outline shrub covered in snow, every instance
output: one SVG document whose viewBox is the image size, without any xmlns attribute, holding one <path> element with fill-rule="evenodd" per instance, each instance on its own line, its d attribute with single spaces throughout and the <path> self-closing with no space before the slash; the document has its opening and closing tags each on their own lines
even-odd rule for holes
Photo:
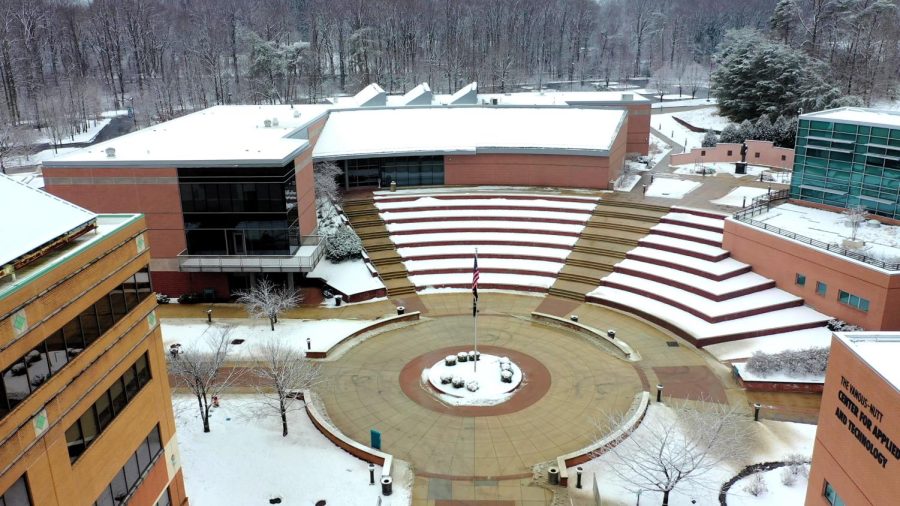
<svg viewBox="0 0 900 506">
<path fill-rule="evenodd" d="M 834 331 L 850 332 L 855 331 L 863 331 L 864 329 L 859 326 L 847 323 L 842 320 L 835 319 L 831 319 L 827 324 L 828 329 Z"/>
<path fill-rule="evenodd" d="M 792 487 L 795 483 L 796 485 L 797 477 L 793 472 L 792 474 L 790 467 L 784 467 L 780 473 L 781 477 L 781 481 L 785 486 Z"/>
<path fill-rule="evenodd" d="M 763 476 L 762 473 L 757 473 L 752 476 L 744 487 L 744 490 L 748 493 L 756 497 L 763 495 L 768 492 L 768 489 Z"/>
<path fill-rule="evenodd" d="M 475 380 L 471 380 L 466 383 L 466 387 L 468 391 L 472 392 L 476 392 L 478 390 L 479 386 L 478 382 Z"/>
<path fill-rule="evenodd" d="M 511 371 L 511 364 L 507 362 L 505 363 L 501 362 L 499 365 L 501 371 Z"/>
<path fill-rule="evenodd" d="M 442 374 L 440 378 L 442 384 L 450 384 L 453 378 L 453 376 L 449 374 Z"/>
<path fill-rule="evenodd" d="M 350 227 L 344 226 L 339 226 L 325 238 L 325 254 L 328 259 L 336 263 L 355 258 L 360 258 L 362 254 L 362 242 L 355 232 Z"/>
<path fill-rule="evenodd" d="M 756 351 L 746 363 L 747 370 L 758 375 L 769 375 L 781 373 L 791 376 L 808 376 L 812 375 L 819 376 L 824 375 L 829 355 L 829 348 L 821 347 L 814 347 L 800 350 L 787 350 L 782 352 L 771 354 L 760 351 Z"/>
<path fill-rule="evenodd" d="M 465 386 L 465 382 L 463 378 L 459 376 L 454 376 L 452 379 L 452 384 L 454 388 L 461 388 Z"/>
<path fill-rule="evenodd" d="M 468 358 L 468 357 L 467 353 L 463 352 L 459 352 L 457 355 L 457 359 L 459 363 L 467 362 Z"/>
<path fill-rule="evenodd" d="M 701 147 L 715 147 L 718 141 L 718 137 L 713 130 L 707 130 L 701 142 Z"/>
</svg>

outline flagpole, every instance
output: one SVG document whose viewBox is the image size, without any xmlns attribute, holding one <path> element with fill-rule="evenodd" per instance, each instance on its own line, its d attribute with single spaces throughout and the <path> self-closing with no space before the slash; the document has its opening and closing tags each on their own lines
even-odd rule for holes
<svg viewBox="0 0 900 506">
<path fill-rule="evenodd" d="M 474 338 L 474 349 L 475 355 L 473 364 L 474 366 L 473 372 L 477 373 L 478 352 L 477 349 L 477 312 L 478 314 L 477 306 L 478 298 L 476 294 L 473 302 Z M 475 248 L 475 262 L 477 266 L 477 248 Z"/>
</svg>

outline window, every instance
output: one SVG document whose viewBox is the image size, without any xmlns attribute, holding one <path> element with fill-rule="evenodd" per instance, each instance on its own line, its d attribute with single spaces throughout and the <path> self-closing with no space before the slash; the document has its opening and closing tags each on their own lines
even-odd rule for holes
<svg viewBox="0 0 900 506">
<path fill-rule="evenodd" d="M 755 152 L 754 157 L 755 158 L 760 158 L 760 154 L 759 152 Z"/>
<path fill-rule="evenodd" d="M 706 156 L 706 152 L 705 150 L 701 150 L 701 156 Z"/>
<path fill-rule="evenodd" d="M 781 161 L 786 161 L 786 155 L 781 155 Z"/>
<path fill-rule="evenodd" d="M 843 290 L 839 290 L 838 298 L 839 302 L 850 306 L 860 310 L 864 312 L 868 312 L 869 308 L 869 301 L 861 297 L 848 293 Z"/>
<path fill-rule="evenodd" d="M 23 475 L 4 492 L 0 498 L 0 506 L 31 506 L 31 500 L 27 482 L 25 475 Z"/>
<path fill-rule="evenodd" d="M 728 150 L 727 152 L 727 156 L 732 156 L 733 151 L 732 150 Z"/>
<path fill-rule="evenodd" d="M 66 439 L 71 462 L 74 463 L 90 445 L 95 438 L 99 436 L 122 411 L 125 407 L 151 378 L 146 352 L 119 378 L 115 381 L 107 391 L 102 393 L 98 399 L 66 432 Z M 147 381 L 140 381 L 137 371 L 138 363 L 142 363 Z M 128 470 L 131 477 L 133 467 Z M 126 387 L 129 391 L 127 397 Z M 98 503 L 103 502 L 98 499 Z"/>
<path fill-rule="evenodd" d="M 0 388 L 0 417 L 4 416 L 34 392 L 88 346 L 106 332 L 152 292 L 149 282 L 149 270 L 144 268 L 115 288 L 47 338 L 36 347 L 14 362 L 2 374 L 2 388 Z M 146 359 L 139 366 L 138 374 L 149 374 Z M 131 303 L 126 306 L 126 292 L 130 293 Z"/>
<path fill-rule="evenodd" d="M 159 425 L 156 425 L 145 439 L 139 444 L 137 449 L 124 466 L 115 476 L 112 481 L 101 493 L 95 502 L 95 506 L 110 506 L 127 504 L 131 494 L 135 491 L 149 471 L 155 459 L 161 452 L 161 448 L 158 444 L 149 454 L 147 450 L 153 447 L 151 440 L 160 441 Z M 171 504 L 169 493 L 167 488 L 157 504 L 159 506 L 167 506 Z"/>
<path fill-rule="evenodd" d="M 836 492 L 830 483 L 826 482 L 825 481 L 825 485 L 823 494 L 829 503 L 834 506 L 845 506 L 844 502 Z"/>
<path fill-rule="evenodd" d="M 799 286 L 805 286 L 806 279 L 805 275 L 798 273 L 795 276 L 795 283 Z"/>
<path fill-rule="evenodd" d="M 816 293 L 821 296 L 825 296 L 827 291 L 827 284 L 824 283 L 820 281 L 817 281 L 816 286 Z"/>
</svg>

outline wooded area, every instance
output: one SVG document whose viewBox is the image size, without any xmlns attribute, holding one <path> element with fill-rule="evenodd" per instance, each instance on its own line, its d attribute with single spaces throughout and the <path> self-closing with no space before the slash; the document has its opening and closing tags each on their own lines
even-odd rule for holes
<svg viewBox="0 0 900 506">
<path fill-rule="evenodd" d="M 316 101 L 332 93 L 352 93 L 373 81 L 390 91 L 400 93 L 425 80 L 438 92 L 451 92 L 469 82 L 478 80 L 480 91 L 511 91 L 524 84 L 540 87 L 551 81 L 572 81 L 579 85 L 656 75 L 651 84 L 671 87 L 706 82 L 715 65 L 714 55 L 727 30 L 744 27 L 762 30 L 770 37 L 823 62 L 830 79 L 845 94 L 857 95 L 865 101 L 897 95 L 900 76 L 900 20 L 896 0 L 505 0 L 4 0 L 0 6 L 0 76 L 4 97 L 0 109 L 0 123 L 42 125 L 60 122 L 72 130 L 100 111 L 134 106 L 140 124 L 169 119 L 183 112 L 222 103 L 296 103 Z"/>
</svg>

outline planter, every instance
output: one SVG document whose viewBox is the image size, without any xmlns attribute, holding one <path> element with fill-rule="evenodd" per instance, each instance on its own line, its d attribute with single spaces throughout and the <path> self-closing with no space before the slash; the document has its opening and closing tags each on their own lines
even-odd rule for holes
<svg viewBox="0 0 900 506">
<path fill-rule="evenodd" d="M 442 384 L 450 384 L 454 376 L 447 374 L 443 375 L 442 375 L 440 379 Z"/>
<path fill-rule="evenodd" d="M 505 383 L 510 383 L 512 382 L 513 374 L 510 370 L 502 370 L 500 374 L 501 374 L 501 381 Z"/>
<path fill-rule="evenodd" d="M 468 361 L 468 356 L 465 352 L 461 352 L 457 354 L 457 359 L 459 363 L 463 363 Z"/>
<path fill-rule="evenodd" d="M 462 388 L 466 385 L 463 378 L 459 376 L 454 376 L 452 379 L 452 384 L 454 388 Z"/>
<path fill-rule="evenodd" d="M 452 366 L 456 365 L 457 361 L 457 357 L 452 355 L 449 355 L 445 357 L 444 362 L 446 366 Z"/>
<path fill-rule="evenodd" d="M 467 390 L 471 392 L 475 392 L 478 390 L 479 386 L 478 382 L 474 380 L 470 380 L 466 385 Z"/>
</svg>

